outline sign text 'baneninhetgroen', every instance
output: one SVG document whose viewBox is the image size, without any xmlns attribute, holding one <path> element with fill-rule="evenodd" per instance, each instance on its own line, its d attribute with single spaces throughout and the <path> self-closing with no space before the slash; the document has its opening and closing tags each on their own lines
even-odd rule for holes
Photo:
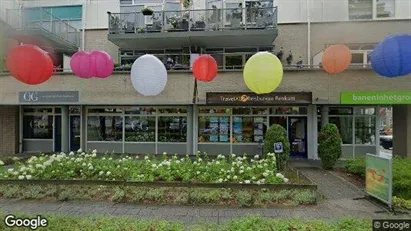
<svg viewBox="0 0 411 231">
<path fill-rule="evenodd" d="M 380 104 L 378 105 L 385 104 L 411 104 L 411 92 L 342 92 L 341 95 L 341 104 Z"/>
</svg>

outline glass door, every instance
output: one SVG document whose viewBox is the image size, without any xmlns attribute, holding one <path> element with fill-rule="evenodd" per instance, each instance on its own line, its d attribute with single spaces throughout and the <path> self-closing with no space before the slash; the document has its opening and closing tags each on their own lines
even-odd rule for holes
<svg viewBox="0 0 411 231">
<path fill-rule="evenodd" d="M 80 130 L 81 132 L 81 122 L 80 115 L 71 115 L 70 118 L 70 151 L 76 151 L 80 149 L 81 141 Z"/>
<path fill-rule="evenodd" d="M 307 118 L 305 117 L 288 117 L 288 132 L 291 150 L 290 154 L 292 158 L 307 158 Z"/>
</svg>

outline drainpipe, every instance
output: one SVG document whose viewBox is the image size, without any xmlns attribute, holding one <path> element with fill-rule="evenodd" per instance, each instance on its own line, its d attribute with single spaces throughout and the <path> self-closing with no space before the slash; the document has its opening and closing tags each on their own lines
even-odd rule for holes
<svg viewBox="0 0 411 231">
<path fill-rule="evenodd" d="M 311 30 L 310 13 L 310 5 L 311 1 L 309 0 L 307 0 L 306 15 L 307 13 L 307 64 L 309 68 L 311 65 Z"/>
<path fill-rule="evenodd" d="M 82 35 L 81 50 L 84 51 L 85 49 L 85 33 L 87 17 L 87 5 L 89 0 L 84 0 L 83 7 L 83 14 L 82 31 Z"/>
</svg>

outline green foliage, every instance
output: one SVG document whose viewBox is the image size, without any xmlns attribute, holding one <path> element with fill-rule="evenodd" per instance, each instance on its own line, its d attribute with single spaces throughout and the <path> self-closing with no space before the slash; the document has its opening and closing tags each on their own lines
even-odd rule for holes
<svg viewBox="0 0 411 231">
<path fill-rule="evenodd" d="M 394 207 L 402 209 L 411 210 L 411 200 L 407 200 L 394 196 L 393 199 L 393 203 Z"/>
<path fill-rule="evenodd" d="M 284 170 L 287 162 L 290 158 L 290 144 L 288 139 L 287 132 L 281 125 L 275 124 L 268 128 L 264 142 L 264 153 L 266 157 L 268 153 L 274 153 L 274 144 L 277 143 L 281 142 L 283 145 L 283 153 L 277 155 L 277 166 L 278 166 L 280 170 Z"/>
<path fill-rule="evenodd" d="M 4 198 L 29 199 L 42 199 L 64 201 L 76 200 L 103 201 L 131 203 L 152 204 L 152 203 L 161 204 L 196 205 L 237 205 L 241 207 L 253 207 L 268 206 L 280 204 L 294 206 L 309 204 L 315 204 L 315 194 L 309 190 L 302 190 L 298 189 L 292 190 L 283 190 L 275 191 L 264 189 L 259 190 L 251 189 L 242 189 L 242 190 L 227 188 L 209 189 L 211 188 L 172 188 L 166 187 L 156 188 L 128 186 L 115 186 L 81 185 L 60 186 L 52 185 L 23 185 L 19 186 L 9 185 L 2 185 L 0 188 L 0 194 Z"/>
<path fill-rule="evenodd" d="M 194 224 L 185 224 L 181 222 L 170 222 L 162 220 L 146 220 L 127 217 L 111 217 L 107 216 L 85 217 L 67 216 L 47 214 L 48 215 L 42 215 L 48 219 L 48 226 L 39 228 L 46 231 L 63 230 L 99 230 L 103 231 L 114 230 L 137 230 L 174 231 L 196 230 L 197 231 L 240 231 L 253 230 L 300 231 L 325 231 L 367 231 L 372 229 L 372 225 L 371 220 L 365 219 L 342 218 L 334 222 L 330 222 L 311 220 L 301 220 L 293 219 L 289 220 L 283 219 L 272 219 L 254 216 L 250 216 L 234 219 L 230 221 L 219 224 L 208 224 L 204 223 Z M 0 230 L 9 231 L 15 230 L 15 227 L 7 227 L 4 222 L 0 222 Z M 24 214 L 14 214 L 18 217 L 33 217 L 35 216 Z M 0 214 L 4 218 L 7 214 Z"/>
<path fill-rule="evenodd" d="M 355 159 L 351 159 L 346 161 L 346 163 L 344 167 L 347 172 L 360 176 L 365 177 L 366 169 L 366 159 L 364 158 L 357 158 Z"/>
<path fill-rule="evenodd" d="M 398 157 L 394 157 L 393 162 L 393 195 L 406 200 L 411 200 L 411 159 L 407 158 Z M 351 160 L 347 161 L 345 166 L 345 170 L 349 173 L 357 175 L 364 177 L 366 169 L 366 163 L 365 158 L 358 158 Z"/>
<path fill-rule="evenodd" d="M 274 155 L 269 153 L 264 159 L 257 155 L 252 158 L 244 156 L 237 156 L 234 154 L 227 156 L 219 155 L 212 160 L 208 158 L 207 154 L 200 154 L 191 157 L 187 155 L 183 158 L 163 154 L 161 159 L 153 156 L 146 156 L 141 160 L 137 155 L 135 158 L 128 156 L 116 158 L 109 154 L 101 158 L 97 156 L 96 149 L 91 153 L 76 153 L 72 152 L 67 155 L 63 153 L 55 154 L 49 156 L 41 155 L 38 157 L 34 156 L 25 162 L 19 161 L 11 168 L 0 167 L 0 179 L 56 179 L 116 181 L 120 181 L 155 182 L 159 181 L 164 182 L 178 182 L 227 183 L 266 184 L 277 184 L 287 182 L 289 179 L 277 176 L 276 163 L 276 159 Z"/>
<path fill-rule="evenodd" d="M 337 127 L 335 124 L 326 124 L 321 130 L 319 134 L 318 143 L 318 154 L 321 160 L 323 169 L 333 169 L 337 161 L 341 157 L 342 151 L 341 143 L 342 145 L 342 140 Z"/>
</svg>

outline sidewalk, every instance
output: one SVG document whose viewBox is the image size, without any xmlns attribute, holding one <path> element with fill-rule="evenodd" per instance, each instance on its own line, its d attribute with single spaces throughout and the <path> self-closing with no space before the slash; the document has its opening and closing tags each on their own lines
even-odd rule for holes
<svg viewBox="0 0 411 231">
<path fill-rule="evenodd" d="M 213 207 L 173 206 L 118 204 L 99 202 L 56 202 L 36 201 L 14 200 L 0 200 L 0 210 L 6 213 L 15 213 L 19 212 L 36 215 L 39 214 L 44 215 L 51 214 L 56 215 L 83 216 L 123 216 L 144 219 L 159 219 L 171 221 L 181 221 L 187 223 L 193 223 L 206 222 L 221 223 L 236 218 L 240 218 L 249 215 L 260 216 L 277 219 L 304 219 L 311 220 L 315 219 L 324 220 L 329 220 L 338 219 L 344 217 L 367 218 L 394 218 L 398 219 L 405 218 L 410 218 L 411 215 L 391 215 L 387 213 L 374 213 L 383 209 L 366 200 L 353 200 L 353 198 L 364 196 L 361 189 L 334 175 L 311 166 L 300 166 L 295 165 L 300 171 L 318 185 L 319 193 L 327 198 L 323 200 L 320 200 L 316 206 L 310 206 L 294 208 L 235 208 Z"/>
</svg>

